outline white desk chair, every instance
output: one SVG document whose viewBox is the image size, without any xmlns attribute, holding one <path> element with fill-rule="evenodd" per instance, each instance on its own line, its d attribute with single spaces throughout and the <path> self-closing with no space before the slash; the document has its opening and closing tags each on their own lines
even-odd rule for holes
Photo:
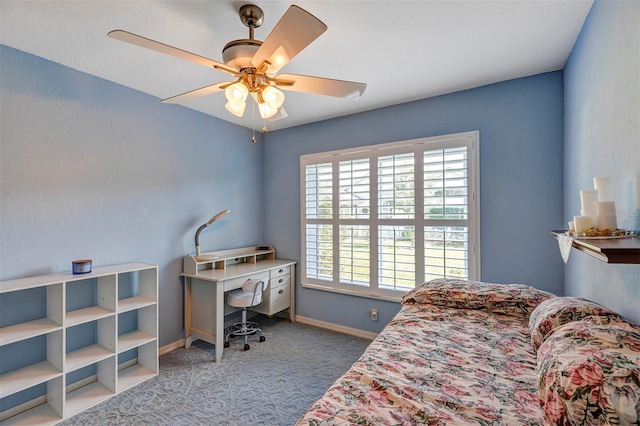
<svg viewBox="0 0 640 426">
<path fill-rule="evenodd" d="M 266 283 L 261 280 L 247 280 L 240 289 L 234 290 L 227 293 L 227 304 L 233 307 L 242 308 L 242 321 L 235 323 L 229 327 L 228 332 L 225 337 L 224 347 L 227 348 L 230 346 L 229 339 L 239 336 L 244 336 L 244 351 L 251 349 L 248 343 L 248 335 L 258 333 L 260 343 L 266 340 L 258 323 L 247 321 L 247 308 L 258 305 L 262 302 L 262 296 L 268 285 L 268 280 Z"/>
</svg>

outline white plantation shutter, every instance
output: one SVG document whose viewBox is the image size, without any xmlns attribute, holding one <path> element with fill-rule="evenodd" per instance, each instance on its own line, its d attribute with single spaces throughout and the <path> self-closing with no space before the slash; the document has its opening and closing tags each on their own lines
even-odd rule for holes
<svg viewBox="0 0 640 426">
<path fill-rule="evenodd" d="M 307 276 L 314 279 L 331 281 L 333 278 L 333 248 L 332 235 L 333 231 L 331 225 L 318 225 L 308 224 L 306 228 L 306 255 L 305 260 L 307 267 Z"/>
<path fill-rule="evenodd" d="M 370 211 L 370 175 L 369 158 L 364 159 L 339 161 L 339 215 L 340 219 L 369 219 Z"/>
<path fill-rule="evenodd" d="M 468 279 L 469 275 L 468 236 L 469 199 L 468 170 L 468 150 L 466 146 L 424 151 L 424 194 L 425 216 L 425 280 L 442 277 Z"/>
<path fill-rule="evenodd" d="M 306 240 L 304 262 L 307 266 L 307 275 L 315 279 L 331 281 L 333 277 L 333 229 L 331 223 L 318 223 L 308 222 L 306 226 L 304 242 Z M 315 219 L 322 220 L 331 219 L 333 210 L 333 192 L 332 163 L 321 163 L 309 165 L 306 169 L 305 178 L 305 218 L 311 221 Z"/>
<path fill-rule="evenodd" d="M 306 215 L 307 218 L 331 218 L 332 214 L 332 206 L 333 202 L 332 189 L 332 168 L 330 163 L 314 164 L 307 167 L 306 172 L 305 180 L 306 195 L 305 199 Z"/>
<path fill-rule="evenodd" d="M 455 148 L 424 151 L 424 183 L 425 219 L 467 219 L 468 215 L 467 153 L 466 147 L 455 147 Z"/>
<path fill-rule="evenodd" d="M 385 155 L 378 157 L 378 217 L 385 225 L 381 223 L 378 229 L 378 282 L 380 287 L 389 290 L 401 290 L 406 291 L 415 286 L 416 275 L 415 258 L 415 224 L 407 222 L 405 225 L 394 220 L 407 219 L 414 219 L 416 215 L 415 177 L 415 152 L 405 152 L 400 154 Z M 389 222 L 385 219 L 396 219 Z"/>
<path fill-rule="evenodd" d="M 301 183 L 303 204 L 301 210 L 302 238 L 302 284 L 307 287 L 396 300 L 408 290 L 429 279 L 440 277 L 479 279 L 478 184 L 478 131 L 459 134 L 414 140 L 301 156 Z"/>
<path fill-rule="evenodd" d="M 386 289 L 407 291 L 415 286 L 416 272 L 415 261 L 416 257 L 415 240 L 415 231 L 414 226 L 379 226 L 378 249 L 379 260 L 378 264 L 379 270 L 378 274 L 379 286 Z"/>
<path fill-rule="evenodd" d="M 370 231 L 369 226 L 363 225 L 341 225 L 339 229 L 339 253 L 340 275 L 340 282 L 356 285 L 368 286 L 370 281 Z"/>
<path fill-rule="evenodd" d="M 444 277 L 451 278 L 469 279 L 469 251 L 468 236 L 469 232 L 467 227 L 449 227 L 425 226 L 425 280 Z"/>
<path fill-rule="evenodd" d="M 415 179 L 414 152 L 382 156 L 378 158 L 378 217 L 384 219 L 414 218 L 415 214 Z"/>
</svg>

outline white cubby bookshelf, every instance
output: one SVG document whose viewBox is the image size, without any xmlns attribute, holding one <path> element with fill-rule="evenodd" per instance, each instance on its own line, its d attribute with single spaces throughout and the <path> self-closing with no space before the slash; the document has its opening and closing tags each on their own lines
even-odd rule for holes
<svg viewBox="0 0 640 426">
<path fill-rule="evenodd" d="M 90 274 L 59 273 L 0 282 L 0 367 L 0 425 L 53 425 L 157 375 L 158 371 L 158 266 L 144 263 L 131 263 L 120 265 L 94 268 Z"/>
</svg>

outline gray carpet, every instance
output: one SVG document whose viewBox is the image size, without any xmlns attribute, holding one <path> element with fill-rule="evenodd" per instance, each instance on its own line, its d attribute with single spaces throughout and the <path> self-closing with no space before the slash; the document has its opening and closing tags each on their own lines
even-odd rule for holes
<svg viewBox="0 0 640 426">
<path fill-rule="evenodd" d="M 267 340 L 259 344 L 256 338 L 250 338 L 251 350 L 244 352 L 241 338 L 232 339 L 230 348 L 225 349 L 221 363 L 214 362 L 213 345 L 197 340 L 188 351 L 183 348 L 172 351 L 160 357 L 160 371 L 158 376 L 108 400 L 61 423 L 61 425 L 286 425 L 293 425 L 339 376 L 343 374 L 362 353 L 371 341 L 280 319 L 259 316 L 255 319 L 260 322 Z"/>
</svg>

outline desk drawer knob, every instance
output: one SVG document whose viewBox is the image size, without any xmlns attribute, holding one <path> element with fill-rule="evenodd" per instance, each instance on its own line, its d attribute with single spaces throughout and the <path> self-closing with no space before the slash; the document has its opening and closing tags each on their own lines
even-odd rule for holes
<svg viewBox="0 0 640 426">
<path fill-rule="evenodd" d="M 284 291 L 284 289 L 281 289 L 277 292 L 280 294 L 282 294 Z"/>
<path fill-rule="evenodd" d="M 285 280 L 281 278 L 281 280 L 280 278 L 278 282 L 281 283 Z"/>
<path fill-rule="evenodd" d="M 284 272 L 284 269 L 281 269 L 277 272 L 282 273 Z"/>
</svg>

